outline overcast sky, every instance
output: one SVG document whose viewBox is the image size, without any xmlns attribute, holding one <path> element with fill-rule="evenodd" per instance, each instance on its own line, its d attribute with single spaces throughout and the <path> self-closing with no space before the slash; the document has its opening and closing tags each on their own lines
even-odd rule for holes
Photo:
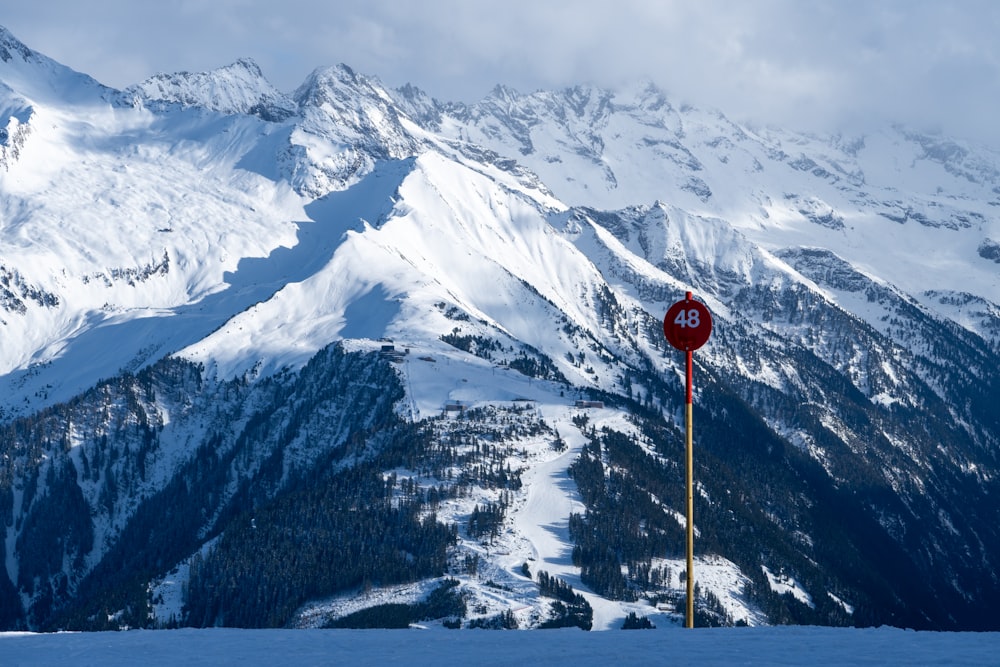
<svg viewBox="0 0 1000 667">
<path fill-rule="evenodd" d="M 244 0 L 34 0 L 3 4 L 0 22 L 28 46 L 118 89 L 160 72 L 206 71 L 248 56 L 255 60 L 275 87 L 291 93 L 315 67 L 344 63 L 393 87 L 411 82 L 440 100 L 476 102 L 500 82 L 525 93 L 587 82 L 613 88 L 642 79 L 653 79 L 674 101 L 718 108 L 731 117 L 822 130 L 889 119 L 962 137 L 985 138 L 1000 147 L 1000 3 L 990 0 L 554 0 Z"/>
</svg>

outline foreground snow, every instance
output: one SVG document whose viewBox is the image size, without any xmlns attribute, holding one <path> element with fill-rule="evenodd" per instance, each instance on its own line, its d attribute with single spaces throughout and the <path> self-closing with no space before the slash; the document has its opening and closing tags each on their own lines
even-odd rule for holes
<svg viewBox="0 0 1000 667">
<path fill-rule="evenodd" d="M 114 666 L 140 664 L 150 667 L 161 665 L 239 665 L 243 667 L 278 664 L 311 665 L 341 664 L 366 665 L 406 664 L 410 667 L 422 665 L 502 665 L 534 663 L 551 665 L 662 664 L 735 665 L 843 665 L 932 664 L 938 667 L 994 664 L 1000 647 L 1000 633 L 921 633 L 896 629 L 842 629 L 803 627 L 769 627 L 765 628 L 672 630 L 588 633 L 576 630 L 524 631 L 411 630 L 403 631 L 237 630 L 233 629 L 144 631 L 117 633 L 49 634 L 0 633 L 0 650 L 4 664 L 21 666 L 58 664 Z"/>
</svg>

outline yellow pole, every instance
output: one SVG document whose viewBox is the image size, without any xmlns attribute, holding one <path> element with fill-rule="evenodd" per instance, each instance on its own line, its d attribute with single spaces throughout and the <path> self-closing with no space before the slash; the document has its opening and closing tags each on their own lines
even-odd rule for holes
<svg viewBox="0 0 1000 667">
<path fill-rule="evenodd" d="M 694 541 L 693 522 L 693 438 L 691 388 L 692 372 L 692 352 L 687 351 L 687 366 L 688 398 L 686 405 L 686 492 L 687 509 L 686 530 L 686 563 L 687 571 L 686 582 L 687 594 L 685 627 L 694 628 L 694 590 L 693 545 Z"/>
</svg>

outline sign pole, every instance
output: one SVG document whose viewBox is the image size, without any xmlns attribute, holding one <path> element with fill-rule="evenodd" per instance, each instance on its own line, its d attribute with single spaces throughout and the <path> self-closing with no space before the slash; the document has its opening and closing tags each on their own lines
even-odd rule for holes
<svg viewBox="0 0 1000 667">
<path fill-rule="evenodd" d="M 686 583 L 687 589 L 686 628 L 694 628 L 694 581 L 693 548 L 694 540 L 693 527 L 694 523 L 693 486 L 693 393 L 692 389 L 693 371 L 693 351 L 689 350 L 686 353 L 686 500 L 687 507 L 686 516 L 686 564 L 687 572 Z"/>
<path fill-rule="evenodd" d="M 687 590 L 685 628 L 694 628 L 694 578 L 693 555 L 694 531 L 693 508 L 694 502 L 693 461 L 693 352 L 706 343 L 712 331 L 712 318 L 706 307 L 701 303 L 693 300 L 692 293 L 688 291 L 684 300 L 674 303 L 668 310 L 664 320 L 664 334 L 670 344 L 676 348 L 685 352 L 686 358 L 685 424 L 686 438 L 686 586 Z"/>
</svg>

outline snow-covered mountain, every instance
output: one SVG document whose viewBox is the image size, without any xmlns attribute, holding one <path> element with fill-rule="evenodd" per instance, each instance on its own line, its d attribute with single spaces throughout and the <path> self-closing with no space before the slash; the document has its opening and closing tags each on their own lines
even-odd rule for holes
<svg viewBox="0 0 1000 667">
<path fill-rule="evenodd" d="M 0 571 L 0 623 L 7 627 L 102 627 L 161 623 L 313 626 L 399 610 L 468 625 L 620 627 L 627 615 L 673 624 L 683 606 L 683 359 L 663 340 L 662 317 L 669 305 L 692 290 L 713 312 L 714 336 L 696 355 L 698 602 L 701 622 L 887 624 L 942 628 L 996 628 L 987 611 L 997 593 L 1000 316 L 1000 156 L 975 146 L 886 126 L 861 136 L 806 136 L 736 124 L 720 112 L 676 106 L 652 85 L 614 92 L 583 87 L 524 95 L 500 86 L 477 105 L 439 103 L 411 85 L 395 91 L 343 65 L 318 69 L 292 94 L 279 93 L 249 59 L 209 73 L 161 75 L 117 92 L 36 53 L 0 27 L 0 516 L 4 518 L 6 578 Z"/>
</svg>

